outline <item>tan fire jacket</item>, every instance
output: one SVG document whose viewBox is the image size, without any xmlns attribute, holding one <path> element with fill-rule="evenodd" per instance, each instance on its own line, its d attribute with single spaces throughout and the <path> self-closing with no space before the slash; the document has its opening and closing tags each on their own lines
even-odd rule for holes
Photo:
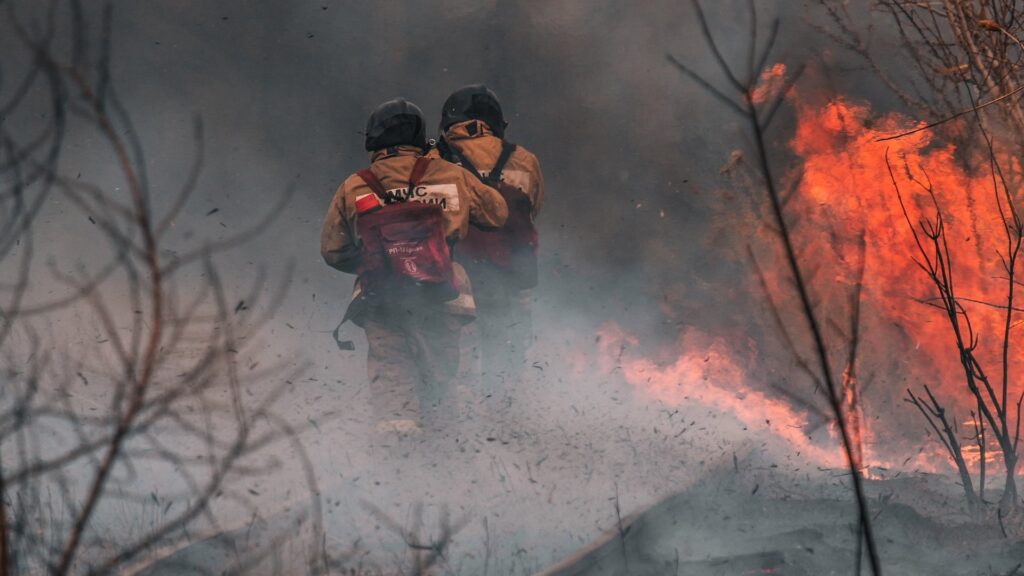
<svg viewBox="0 0 1024 576">
<path fill-rule="evenodd" d="M 501 227 L 507 218 L 507 206 L 500 194 L 495 190 L 483 184 L 462 168 L 438 158 L 434 158 L 421 180 L 421 196 L 413 200 L 437 203 L 442 207 L 448 241 L 456 241 L 466 236 L 470 222 L 485 228 Z M 354 174 L 346 179 L 337 190 L 326 213 L 321 232 L 321 254 L 328 265 L 345 272 L 356 273 L 360 254 L 360 244 L 355 223 L 357 217 L 355 205 L 357 197 L 373 192 L 358 175 Z M 381 182 L 387 192 L 400 195 L 406 191 L 409 177 L 416 159 L 422 153 L 417 147 L 400 146 L 371 153 L 371 170 Z M 456 300 L 446 303 L 446 308 L 452 313 L 471 317 L 476 313 L 469 281 L 462 267 L 456 264 L 456 283 L 461 295 Z M 357 301 L 361 290 L 358 278 L 353 293 L 353 301 Z M 349 316 L 359 325 L 359 319 L 350 312 Z"/>
<path fill-rule="evenodd" d="M 494 166 L 501 152 L 502 140 L 494 135 L 486 123 L 476 120 L 469 120 L 452 125 L 444 134 L 445 140 L 463 154 L 479 170 L 487 174 Z M 531 201 L 533 218 L 537 217 L 544 201 L 544 184 L 539 162 L 535 155 L 522 146 L 517 144 L 502 173 L 502 180 L 523 190 Z"/>
</svg>

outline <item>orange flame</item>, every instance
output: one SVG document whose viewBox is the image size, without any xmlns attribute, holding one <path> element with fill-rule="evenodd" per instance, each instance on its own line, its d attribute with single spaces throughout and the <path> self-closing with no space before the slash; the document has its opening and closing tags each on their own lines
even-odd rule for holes
<svg viewBox="0 0 1024 576">
<path fill-rule="evenodd" d="M 928 384 L 955 419 L 976 406 L 966 387 L 948 319 L 931 305 L 936 291 L 915 261 L 919 257 L 913 235 L 901 211 L 886 162 L 887 155 L 914 226 L 935 216 L 932 193 L 943 217 L 952 254 L 956 288 L 979 339 L 976 355 L 998 386 L 1004 310 L 983 304 L 1005 301 L 1008 281 L 999 254 L 1005 255 L 1007 243 L 1002 213 L 1008 212 L 1003 190 L 997 188 L 990 173 L 965 167 L 986 165 L 926 130 L 891 140 L 881 140 L 914 129 L 914 123 L 897 114 L 874 115 L 869 106 L 839 96 L 824 102 L 793 92 L 788 97 L 796 112 L 796 127 L 788 147 L 800 160 L 799 180 L 785 210 L 799 224 L 795 229 L 802 255 L 813 255 L 817 276 L 811 281 L 815 300 L 821 310 L 844 310 L 851 287 L 858 281 L 857 264 L 864 253 L 862 309 L 874 331 L 863 336 L 860 362 L 889 370 L 867 396 L 861 393 L 861 380 L 844 372 L 841 391 L 853 437 L 856 466 L 885 465 L 890 460 L 930 470 L 952 466 L 938 442 L 927 439 L 911 458 L 879 445 L 875 426 L 901 426 L 877 420 L 883 408 L 896 415 L 905 389 Z M 813 444 L 804 433 L 808 414 L 751 383 L 743 363 L 726 342 L 688 328 L 681 334 L 675 359 L 662 364 L 631 351 L 637 341 L 616 326 L 605 326 L 602 335 L 602 358 L 620 368 L 626 381 L 653 398 L 672 404 L 699 402 L 730 413 L 749 426 L 767 427 L 773 433 L 824 466 L 846 466 L 837 447 Z M 780 63 L 763 74 L 753 97 L 760 103 L 768 100 L 784 86 L 785 68 Z M 1008 369 L 1011 383 L 1024 362 L 1024 344 L 1010 349 Z M 768 278 L 769 290 L 778 297 L 789 292 L 788 278 L 777 272 Z M 976 443 L 964 440 L 964 457 L 975 466 L 980 460 Z M 1020 173 L 1020 161 L 996 151 L 1011 172 Z M 920 417 L 908 407 L 897 420 L 904 422 Z M 986 460 L 995 458 L 997 450 L 987 450 Z M 783 267 L 768 265 L 768 273 Z"/>
<path fill-rule="evenodd" d="M 944 312 L 926 304 L 933 302 L 937 292 L 915 261 L 920 259 L 911 231 L 901 212 L 886 165 L 887 153 L 914 226 L 936 215 L 929 187 L 943 216 L 953 262 L 955 287 L 979 340 L 975 355 L 999 386 L 1005 311 L 983 303 L 1006 303 L 1007 281 L 1000 255 L 1006 255 L 1007 243 L 1003 217 L 1009 212 L 1002 189 L 996 186 L 990 173 L 975 173 L 965 168 L 965 160 L 978 160 L 937 139 L 930 131 L 921 131 L 895 140 L 879 141 L 913 126 L 895 113 L 875 118 L 867 106 L 836 97 L 819 108 L 796 96 L 797 128 L 790 147 L 802 160 L 802 180 L 790 209 L 803 220 L 820 224 L 800 237 L 806 253 L 831 256 L 839 286 L 855 283 L 853 262 L 861 240 L 865 243 L 864 301 L 870 312 L 901 329 L 905 337 L 877 343 L 871 351 L 874 362 L 902 361 L 911 386 L 930 385 L 946 408 L 962 416 L 976 405 L 968 391 L 948 318 Z M 1024 347 L 1018 346 L 1009 350 L 1010 387 L 1024 360 Z M 1001 155 L 998 159 L 1016 170 L 1018 161 Z M 892 398 L 902 393 L 902 385 L 889 391 Z M 825 294 L 824 300 L 834 300 L 839 294 Z"/>
<path fill-rule="evenodd" d="M 842 454 L 832 446 L 822 446 L 812 443 L 804 431 L 808 424 L 807 414 L 795 409 L 788 403 L 773 397 L 747 384 L 745 371 L 738 362 L 724 339 L 709 337 L 694 329 L 685 330 L 679 340 L 680 355 L 668 365 L 661 365 L 634 352 L 638 345 L 638 340 L 611 322 L 600 329 L 600 346 L 605 370 L 620 369 L 626 382 L 652 397 L 669 405 L 680 405 L 688 402 L 701 404 L 733 415 L 750 430 L 765 431 L 785 441 L 797 451 L 816 464 L 832 467 L 845 466 Z"/>
</svg>

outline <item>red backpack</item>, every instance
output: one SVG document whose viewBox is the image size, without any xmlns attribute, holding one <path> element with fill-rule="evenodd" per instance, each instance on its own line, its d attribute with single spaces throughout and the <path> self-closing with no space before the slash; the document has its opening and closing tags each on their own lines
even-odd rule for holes
<svg viewBox="0 0 1024 576">
<path fill-rule="evenodd" d="M 467 235 L 458 245 L 459 260 L 467 259 L 470 266 L 483 263 L 491 265 L 504 272 L 511 286 L 522 290 L 537 286 L 538 276 L 537 256 L 539 240 L 532 218 L 532 204 L 526 193 L 519 188 L 501 180 L 501 175 L 508 160 L 515 149 L 515 145 L 503 141 L 501 153 L 490 173 L 484 177 L 465 156 L 453 146 L 447 145 L 443 151 L 489 186 L 497 190 L 505 200 L 508 207 L 508 218 L 503 226 L 495 230 L 484 230 L 471 226 Z"/>
<path fill-rule="evenodd" d="M 418 295 L 432 301 L 448 301 L 458 297 L 450 251 L 445 235 L 444 217 L 440 206 L 414 201 L 401 201 L 389 196 L 379 179 L 367 168 L 356 173 L 385 204 L 374 210 L 357 214 L 356 225 L 361 241 L 361 257 L 358 271 L 362 288 L 367 299 L 374 301 L 397 299 Z M 431 158 L 419 157 L 409 178 L 408 199 L 419 184 Z"/>
</svg>

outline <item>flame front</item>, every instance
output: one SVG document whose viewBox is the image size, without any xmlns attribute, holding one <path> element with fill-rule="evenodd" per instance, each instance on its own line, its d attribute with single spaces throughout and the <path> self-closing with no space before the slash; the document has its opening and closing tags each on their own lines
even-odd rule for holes
<svg viewBox="0 0 1024 576">
<path fill-rule="evenodd" d="M 976 401 L 968 390 L 949 318 L 935 305 L 938 292 L 918 263 L 921 259 L 910 226 L 918 227 L 941 211 L 950 251 L 956 295 L 978 339 L 974 355 L 990 374 L 997 391 L 1002 381 L 1003 332 L 1006 320 L 1005 305 L 1009 287 L 1005 265 L 1008 249 L 1005 219 L 1010 212 L 1005 191 L 989 169 L 988 150 L 957 151 L 951 144 L 938 142 L 932 131 L 924 130 L 893 140 L 881 140 L 914 127 L 910 122 L 894 114 L 873 118 L 869 107 L 838 97 L 817 108 L 795 96 L 798 122 L 791 148 L 801 158 L 802 178 L 792 209 L 802 219 L 816 223 L 800 237 L 807 253 L 831 254 L 838 286 L 855 283 L 852 261 L 862 237 L 866 257 L 862 299 L 869 313 L 899 330 L 901 337 L 890 336 L 874 343 L 863 362 L 899 367 L 899 372 L 886 378 L 887 389 L 873 395 L 876 401 L 894 401 L 907 386 L 918 390 L 928 384 L 955 419 L 962 418 L 976 408 Z M 1013 346 L 1017 331 L 1011 331 L 1006 366 L 1011 398 L 1016 398 L 1014 380 L 1024 356 L 1021 346 Z M 978 447 L 971 440 L 973 428 L 959 430 L 965 440 L 965 457 L 976 466 Z M 907 206 L 910 223 L 903 216 L 886 163 L 887 154 L 898 187 Z M 1019 164 L 996 149 L 996 159 L 1011 172 L 1018 172 Z M 825 295 L 824 302 L 834 301 L 839 295 Z M 985 459 L 990 459 L 997 450 L 989 450 Z"/>
<path fill-rule="evenodd" d="M 788 176 L 794 193 L 785 206 L 803 262 L 812 273 L 811 290 L 822 317 L 848 308 L 850 289 L 860 280 L 859 269 L 863 258 L 862 315 L 875 332 L 863 333 L 857 375 L 842 371 L 841 392 L 855 440 L 854 450 L 857 467 L 898 462 L 929 470 L 947 469 L 950 464 L 937 441 L 923 438 L 925 423 L 913 409 L 899 402 L 906 389 L 928 385 L 955 419 L 963 419 L 977 404 L 968 391 L 948 316 L 935 305 L 936 289 L 916 261 L 921 258 L 911 230 L 941 211 L 950 248 L 956 291 L 978 339 L 975 355 L 999 386 L 1002 378 L 1003 332 L 1008 284 L 1004 262 L 1007 252 L 1006 216 L 1010 210 L 1005 193 L 988 169 L 988 150 L 960 151 L 928 129 L 886 140 L 920 126 L 898 114 L 874 115 L 868 105 L 839 96 L 824 101 L 792 91 L 787 98 L 796 112 L 795 129 L 787 147 L 798 158 L 798 168 Z M 757 372 L 724 341 L 690 328 L 683 329 L 674 361 L 658 362 L 632 351 L 637 341 L 611 324 L 602 333 L 602 356 L 620 367 L 626 381 L 651 397 L 673 406 L 694 401 L 734 415 L 750 427 L 764 427 L 822 466 L 846 466 L 837 445 L 819 446 L 806 436 L 808 412 L 768 390 L 751 376 Z M 777 256 L 764 254 L 767 287 L 797 331 L 805 328 L 795 312 L 784 307 L 792 285 Z M 770 100 L 783 84 L 785 68 L 778 64 L 763 75 L 756 101 Z M 899 428 L 915 428 L 919 447 L 878 446 L 878 439 Z M 1011 402 L 1019 392 L 1013 384 L 1024 356 L 1022 346 L 1011 346 L 1006 353 Z M 963 427 L 965 457 L 975 468 L 979 461 L 977 444 Z M 1020 163 L 995 149 L 996 158 L 1012 173 L 1020 173 Z M 757 243 L 762 246 L 775 243 L 774 233 L 764 229 Z M 908 213 L 904 218 L 892 181 L 901 191 Z M 869 372 L 872 388 L 862 392 L 861 388 Z M 988 449 L 985 461 L 991 461 L 998 450 Z M 888 409 L 889 421 L 876 417 Z"/>
<path fill-rule="evenodd" d="M 821 446 L 811 441 L 807 434 L 808 414 L 796 409 L 787 402 L 771 396 L 748 384 L 745 370 L 736 359 L 733 351 L 724 339 L 709 337 L 695 329 L 685 330 L 677 343 L 681 352 L 671 364 L 662 365 L 634 352 L 639 345 L 638 340 L 613 323 L 608 323 L 600 330 L 600 348 L 605 370 L 620 369 L 625 381 L 653 398 L 671 406 L 695 403 L 732 415 L 751 431 L 757 433 L 766 432 L 783 440 L 797 452 L 814 464 L 831 467 L 845 466 L 842 454 L 829 445 Z"/>
</svg>

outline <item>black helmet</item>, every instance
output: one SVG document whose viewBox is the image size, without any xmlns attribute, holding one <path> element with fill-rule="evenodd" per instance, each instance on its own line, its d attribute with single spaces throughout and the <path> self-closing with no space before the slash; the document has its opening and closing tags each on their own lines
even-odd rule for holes
<svg viewBox="0 0 1024 576">
<path fill-rule="evenodd" d="M 440 130 L 442 134 L 451 126 L 457 123 L 472 119 L 479 120 L 487 124 L 497 137 L 503 138 L 506 125 L 500 103 L 495 93 L 483 84 L 476 84 L 462 87 L 451 94 L 444 104 L 441 117 Z"/>
<path fill-rule="evenodd" d="M 393 146 L 404 145 L 410 145 L 422 148 L 427 148 L 425 123 L 422 112 L 419 107 L 403 98 L 397 98 L 383 103 L 376 108 L 370 116 L 367 123 L 365 134 L 365 147 L 367 151 L 374 151 Z"/>
</svg>

